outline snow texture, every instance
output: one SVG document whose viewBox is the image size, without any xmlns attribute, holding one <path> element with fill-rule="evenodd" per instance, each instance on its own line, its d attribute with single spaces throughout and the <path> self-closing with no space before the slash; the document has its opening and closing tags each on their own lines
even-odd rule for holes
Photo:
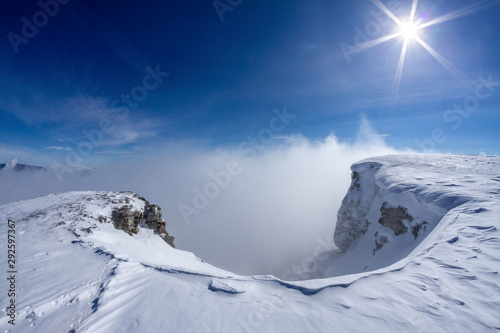
<svg viewBox="0 0 500 333">
<path fill-rule="evenodd" d="M 212 266 L 191 253 L 172 248 L 150 229 L 141 227 L 137 234 L 130 235 L 115 228 L 111 220 L 112 211 L 126 204 L 138 210 L 144 209 L 144 201 L 132 193 L 96 192 L 69 192 L 0 206 L 0 252 L 6 253 L 7 218 L 16 221 L 18 281 L 17 316 L 16 327 L 9 325 L 5 313 L 0 319 L 0 332 L 253 332 L 372 332 L 393 331 L 418 332 L 486 332 L 500 330 L 500 279 L 498 274 L 500 267 L 500 157 L 437 155 L 396 155 L 369 159 L 353 165 L 353 183 L 340 209 L 335 240 L 342 251 L 323 263 L 318 274 L 331 277 L 304 281 L 283 281 L 273 276 L 239 276 Z M 4 314 L 8 299 L 5 291 L 0 296 Z M 1 267 L 7 267 L 7 255 L 1 255 Z M 8 290 L 6 279 L 1 279 L 0 290 Z"/>
</svg>

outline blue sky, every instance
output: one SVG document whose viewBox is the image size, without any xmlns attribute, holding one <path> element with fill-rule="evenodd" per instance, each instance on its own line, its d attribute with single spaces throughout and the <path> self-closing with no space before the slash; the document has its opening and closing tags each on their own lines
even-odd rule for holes
<svg viewBox="0 0 500 333">
<path fill-rule="evenodd" d="M 409 40 L 398 90 L 394 82 L 405 38 L 399 37 L 368 48 L 356 42 L 368 42 L 400 31 L 376 3 L 368 0 L 330 1 L 210 1 L 87 1 L 69 0 L 9 1 L 0 3 L 0 161 L 18 157 L 22 162 L 47 165 L 55 161 L 64 162 L 70 151 L 91 149 L 81 163 L 91 165 L 110 164 L 150 152 L 184 145 L 213 148 L 237 146 L 268 125 L 274 109 L 285 110 L 295 116 L 282 135 L 301 135 L 312 140 L 321 140 L 333 133 L 341 140 L 353 140 L 364 116 L 389 145 L 398 149 L 410 148 L 420 152 L 424 148 L 455 153 L 500 154 L 499 124 L 500 88 L 500 1 L 419 1 L 414 16 L 422 24 L 452 13 L 453 18 L 420 30 L 418 38 L 438 53 L 440 62 L 414 40 Z M 381 1 L 404 21 L 411 15 L 412 1 Z M 135 99 L 123 100 L 134 93 Z"/>
</svg>

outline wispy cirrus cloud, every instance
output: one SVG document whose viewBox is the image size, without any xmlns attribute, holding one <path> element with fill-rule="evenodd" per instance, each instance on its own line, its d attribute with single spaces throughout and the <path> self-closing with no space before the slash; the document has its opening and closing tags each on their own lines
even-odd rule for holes
<svg viewBox="0 0 500 333">
<path fill-rule="evenodd" d="M 164 125 L 164 120 L 160 117 L 142 116 L 148 111 L 132 111 L 126 114 L 117 115 L 111 106 L 111 102 L 107 98 L 78 95 L 58 101 L 50 101 L 43 96 L 33 97 L 33 100 L 26 101 L 16 98 L 2 101 L 3 109 L 9 112 L 29 126 L 36 127 L 43 131 L 50 132 L 53 139 L 58 142 L 72 142 L 83 137 L 83 130 L 89 131 L 99 127 L 99 123 L 104 119 L 108 119 L 113 129 L 104 138 L 102 145 L 117 146 L 137 142 L 158 135 Z M 57 145 L 47 147 L 47 149 L 66 150 L 68 148 Z"/>
<path fill-rule="evenodd" d="M 163 131 L 161 119 L 141 119 L 143 120 L 133 121 L 132 120 L 117 124 L 115 130 L 110 134 L 105 136 L 101 145 L 107 147 L 119 147 L 125 145 L 143 142 L 159 135 Z"/>
<path fill-rule="evenodd" d="M 72 149 L 72 148 L 65 146 L 67 147 L 59 146 L 51 146 L 43 148 L 48 150 L 65 151 L 71 151 Z"/>
<path fill-rule="evenodd" d="M 16 96 L 7 99 L 5 98 L 0 100 L 2 109 L 10 113 L 29 126 L 37 126 L 49 124 L 63 124 L 68 127 L 77 127 L 90 121 L 94 121 L 98 119 L 109 110 L 108 102 L 106 98 L 92 97 L 81 95 L 66 98 L 56 99 L 52 99 L 43 94 L 37 93 L 28 98 Z"/>
<path fill-rule="evenodd" d="M 107 98 L 86 96 L 82 94 L 68 98 L 50 101 L 45 97 L 40 95 L 24 101 L 17 98 L 10 98 L 7 103 L 0 99 L 2 110 L 7 111 L 20 121 L 24 123 L 26 130 L 37 133 L 39 140 L 23 141 L 24 146 L 20 146 L 5 140 L 0 150 L 0 159 L 7 160 L 18 157 L 22 161 L 38 164 L 51 165 L 53 161 L 65 161 L 68 155 L 77 152 L 81 144 L 92 143 L 92 153 L 84 157 L 83 165 L 102 165 L 102 156 L 121 156 L 140 153 L 142 147 L 146 147 L 153 142 L 162 142 L 162 136 L 169 128 L 167 117 L 157 115 L 144 109 L 131 109 L 127 113 L 119 112 L 111 106 L 111 102 Z M 102 128 L 104 122 L 106 130 Z"/>
</svg>

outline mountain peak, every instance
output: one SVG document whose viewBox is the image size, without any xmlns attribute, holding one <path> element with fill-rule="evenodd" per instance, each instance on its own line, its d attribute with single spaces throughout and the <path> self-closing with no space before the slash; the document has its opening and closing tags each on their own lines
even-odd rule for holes
<svg viewBox="0 0 500 333">
<path fill-rule="evenodd" d="M 13 170 L 18 164 L 18 158 L 13 158 L 15 159 L 10 160 L 5 164 L 4 169 L 5 170 Z"/>
<path fill-rule="evenodd" d="M 4 164 L 0 164 L 0 170 L 15 171 L 27 171 L 44 170 L 45 168 L 38 166 L 28 165 L 19 163 L 19 158 L 15 158 L 8 161 Z"/>
</svg>

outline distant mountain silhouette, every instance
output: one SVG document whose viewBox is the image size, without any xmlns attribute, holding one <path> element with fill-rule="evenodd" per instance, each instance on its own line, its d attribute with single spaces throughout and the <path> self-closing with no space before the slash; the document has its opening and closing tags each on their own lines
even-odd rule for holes
<svg viewBox="0 0 500 333">
<path fill-rule="evenodd" d="M 35 166 L 23 164 L 18 163 L 18 159 L 13 159 L 4 164 L 0 164 L 0 170 L 24 171 L 35 171 L 46 170 L 46 168 L 38 166 Z"/>
</svg>

